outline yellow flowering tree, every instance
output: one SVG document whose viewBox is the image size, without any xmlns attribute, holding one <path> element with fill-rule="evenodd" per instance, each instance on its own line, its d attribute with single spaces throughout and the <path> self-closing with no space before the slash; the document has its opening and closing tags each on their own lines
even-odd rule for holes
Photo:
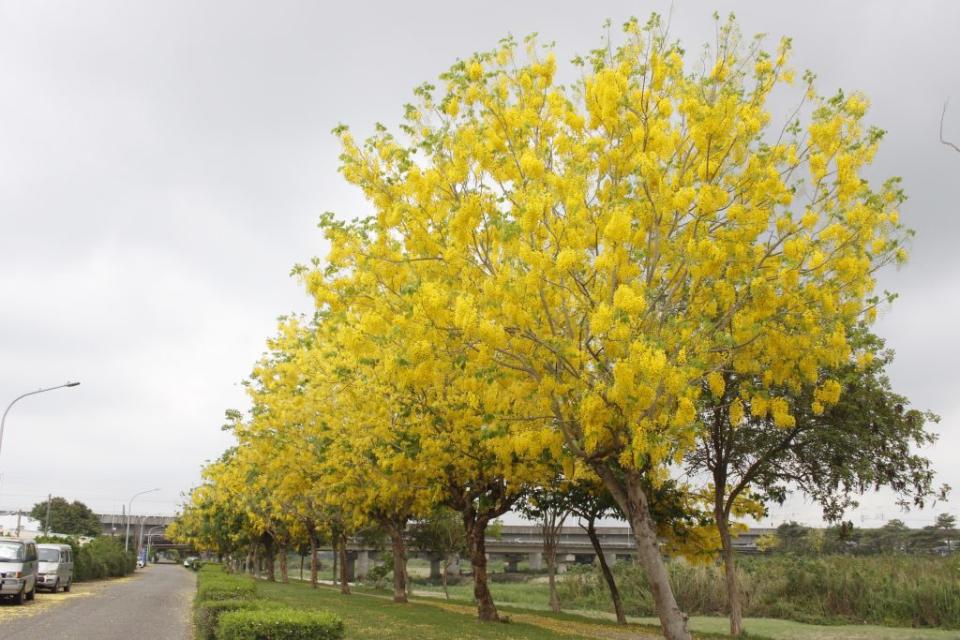
<svg viewBox="0 0 960 640">
<path fill-rule="evenodd" d="M 684 462 L 690 472 L 710 474 L 714 524 L 720 536 L 729 604 L 731 636 L 742 634 L 742 614 L 732 538 L 743 525 L 731 523 L 732 518 L 743 517 L 747 508 L 755 518 L 763 515 L 765 502 L 782 502 L 790 489 L 799 490 L 822 505 L 825 520 L 838 522 L 846 510 L 856 505 L 857 495 L 886 485 L 895 492 L 901 506 L 923 506 L 928 500 L 945 499 L 945 489 L 936 487 L 929 459 L 911 451 L 931 446 L 937 439 L 926 425 L 939 419 L 933 414 L 908 408 L 908 399 L 893 392 L 883 369 L 892 361 L 892 352 L 885 350 L 882 341 L 861 326 L 851 331 L 848 340 L 855 353 L 841 366 L 821 373 L 818 381 L 795 388 L 785 387 L 774 391 L 790 405 L 794 423 L 786 428 L 767 415 L 754 415 L 749 406 L 743 416 L 733 420 L 726 396 L 736 396 L 742 377 L 732 372 L 724 372 L 724 394 L 716 395 L 705 389 L 700 405 L 701 417 L 706 427 L 701 434 L 697 448 Z M 822 407 L 816 396 L 824 379 L 836 381 L 839 386 L 838 401 Z"/>
<path fill-rule="evenodd" d="M 745 376 L 730 410 L 755 412 L 787 428 L 795 422 L 789 405 L 769 389 L 818 382 L 815 400 L 820 408 L 837 401 L 837 382 L 816 379 L 823 366 L 836 366 L 850 354 L 845 330 L 870 308 L 875 268 L 889 257 L 900 258 L 899 192 L 894 182 L 874 187 L 861 176 L 875 152 L 881 133 L 862 124 L 867 102 L 860 96 L 821 98 L 807 86 L 812 112 L 778 127 L 765 105 L 775 86 L 793 81 L 786 64 L 789 41 L 770 54 L 758 43 L 742 46 L 732 21 L 721 26 L 717 43 L 691 66 L 654 17 L 646 25 L 628 21 L 621 45 L 610 42 L 579 62 L 582 78 L 570 87 L 555 82 L 556 60 L 528 43 L 526 55 L 513 41 L 457 64 L 442 76 L 443 91 L 427 85 L 418 90 L 419 102 L 407 108 L 402 140 L 382 129 L 361 145 L 342 127 L 344 177 L 362 188 L 378 212 L 370 224 L 371 248 L 342 245 L 334 252 L 370 250 L 380 259 L 380 279 L 415 304 L 380 316 L 384 323 L 404 322 L 423 307 L 412 336 L 424 335 L 419 325 L 431 327 L 428 355 L 422 359 L 433 385 L 446 384 L 451 363 L 509 381 L 509 402 L 493 401 L 490 413 L 507 420 L 525 420 L 538 439 L 557 449 L 554 438 L 597 473 L 631 522 L 666 637 L 690 638 L 667 578 L 650 509 L 650 493 L 667 480 L 670 468 L 693 448 L 701 428 L 696 409 L 704 385 L 721 394 L 724 370 Z M 476 433 L 490 421 L 478 421 L 466 431 Z M 518 433 L 510 447 L 531 439 Z"/>
<path fill-rule="evenodd" d="M 330 434 L 327 482 L 336 477 L 336 496 L 349 516 L 352 530 L 372 525 L 386 532 L 391 540 L 394 582 L 394 602 L 407 602 L 406 538 L 408 521 L 430 511 L 434 504 L 436 491 L 434 462 L 423 455 L 419 419 L 390 378 L 380 378 L 384 371 L 369 351 L 360 356 L 346 345 L 357 348 L 366 338 L 363 322 L 348 323 L 348 313 L 342 313 L 338 319 L 336 333 L 319 340 L 318 344 L 336 364 L 329 384 L 338 387 L 334 398 L 329 393 L 326 411 Z M 309 384 L 316 387 L 318 378 L 313 375 Z"/>
<path fill-rule="evenodd" d="M 251 528 L 244 511 L 229 499 L 218 479 L 223 466 L 228 463 L 232 452 L 227 452 L 221 459 L 206 466 L 203 471 L 203 483 L 191 490 L 188 501 L 183 507 L 176 520 L 167 527 L 165 535 L 178 543 L 190 545 L 199 551 L 209 551 L 226 560 L 234 571 L 242 567 L 235 554 L 248 548 L 250 540 Z"/>
<path fill-rule="evenodd" d="M 395 517 L 401 515 L 398 498 L 411 500 L 408 516 L 423 515 L 439 502 L 457 511 L 462 518 L 473 571 L 475 597 L 480 619 L 497 620 L 498 614 L 487 584 L 485 533 L 489 523 L 512 508 L 529 485 L 547 478 L 547 460 L 560 455 L 562 439 L 541 420 L 533 420 L 515 407 L 530 405 L 532 386 L 528 379 L 482 366 L 471 358 L 459 332 L 449 332 L 460 287 L 442 263 L 410 265 L 401 246 L 389 235 L 379 235 L 373 220 L 346 226 L 327 215 L 322 224 L 332 247 L 325 267 L 301 270 L 321 312 L 340 321 L 339 370 L 356 384 L 354 421 L 364 426 L 358 440 L 374 453 L 368 464 L 354 466 L 353 470 L 368 468 L 375 486 L 383 486 L 385 493 L 368 493 L 367 513 L 377 513 L 390 506 Z M 416 478 L 399 487 L 392 477 Z M 524 420 L 509 419 L 523 413 Z"/>
</svg>

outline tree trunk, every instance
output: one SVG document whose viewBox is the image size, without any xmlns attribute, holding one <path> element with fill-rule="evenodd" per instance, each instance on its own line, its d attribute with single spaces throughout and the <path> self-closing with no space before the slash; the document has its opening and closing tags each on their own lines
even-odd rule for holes
<svg viewBox="0 0 960 640">
<path fill-rule="evenodd" d="M 267 580 L 270 582 L 276 582 L 276 566 L 275 568 L 276 558 L 275 545 L 272 537 L 265 537 L 265 545 L 266 556 L 265 560 L 267 565 Z"/>
<path fill-rule="evenodd" d="M 445 554 L 441 564 L 441 578 L 443 589 L 445 595 L 445 599 L 449 601 L 450 597 L 448 587 L 448 578 L 447 573 L 449 565 L 449 557 Z"/>
<path fill-rule="evenodd" d="M 348 557 L 347 542 L 347 537 L 345 533 L 341 533 L 340 548 L 340 578 L 341 594 L 350 594 Z"/>
<path fill-rule="evenodd" d="M 394 585 L 394 593 L 393 598 L 394 602 L 403 603 L 408 602 L 407 591 L 406 558 L 403 536 L 403 530 L 391 526 L 390 533 L 392 542 Z"/>
<path fill-rule="evenodd" d="M 261 557 L 259 544 L 255 544 L 253 547 L 252 556 L 251 569 L 251 573 L 254 577 L 259 578 L 260 576 L 260 571 Z"/>
<path fill-rule="evenodd" d="M 544 541 L 544 554 L 547 562 L 549 593 L 549 606 L 551 611 L 558 613 L 561 609 L 556 587 L 557 557 L 556 550 L 556 545 L 552 542 L 548 543 L 546 539 Z"/>
<path fill-rule="evenodd" d="M 499 621 L 498 613 L 488 586 L 487 565 L 485 546 L 485 533 L 487 521 L 483 519 L 477 519 L 472 525 L 467 527 L 467 540 L 473 572 L 474 584 L 474 595 L 478 608 L 478 618 L 483 621 Z"/>
<path fill-rule="evenodd" d="M 310 579 L 311 587 L 315 589 L 318 587 L 318 573 L 319 569 L 318 554 L 318 540 L 315 532 L 311 532 L 309 536 L 310 548 L 310 556 L 311 560 L 310 567 Z"/>
<path fill-rule="evenodd" d="M 412 581 L 410 577 L 408 562 L 406 560 L 404 563 L 405 584 L 406 588 L 406 594 L 409 600 L 412 596 Z"/>
<path fill-rule="evenodd" d="M 595 526 L 595 519 L 588 519 L 588 525 L 586 531 L 597 556 L 600 567 L 612 599 L 614 610 L 618 624 L 627 624 L 625 613 L 623 608 L 621 596 L 613 574 L 607 562 L 598 537 Z"/>
<path fill-rule="evenodd" d="M 543 541 L 543 552 L 547 561 L 549 592 L 549 606 L 552 612 L 560 612 L 561 606 L 556 587 L 557 561 L 557 549 L 559 542 L 560 531 L 569 511 L 552 507 L 544 512 L 541 528 Z"/>
<path fill-rule="evenodd" d="M 305 561 L 305 555 L 302 551 L 302 546 L 299 554 L 300 556 L 299 579 L 302 583 L 303 579 Z"/>
<path fill-rule="evenodd" d="M 722 547 L 722 554 L 725 572 L 725 583 L 728 600 L 730 627 L 730 636 L 739 638 L 742 634 L 742 607 L 739 586 L 736 571 L 734 552 L 732 545 L 732 540 L 726 514 L 722 509 L 718 509 L 715 513 L 718 531 L 720 535 Z"/>
<path fill-rule="evenodd" d="M 626 470 L 621 479 L 610 467 L 601 464 L 594 468 L 604 481 L 605 485 L 627 515 L 632 526 L 637 549 L 637 556 L 649 583 L 663 634 L 669 640 L 691 640 L 692 636 L 687 629 L 687 617 L 678 606 L 669 581 L 669 575 L 658 545 L 656 527 L 650 515 L 648 497 L 641 483 L 642 479 L 638 471 Z"/>
<path fill-rule="evenodd" d="M 335 530 L 332 534 L 331 543 L 333 559 L 332 566 L 332 581 L 334 585 L 339 584 L 339 534 Z"/>
<path fill-rule="evenodd" d="M 280 565 L 281 581 L 284 583 L 289 583 L 288 568 L 288 564 L 287 549 L 286 545 L 280 545 Z"/>
</svg>

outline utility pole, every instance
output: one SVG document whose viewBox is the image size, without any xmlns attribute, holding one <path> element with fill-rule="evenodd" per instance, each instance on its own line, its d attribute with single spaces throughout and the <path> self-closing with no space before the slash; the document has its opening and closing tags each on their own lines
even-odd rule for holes
<svg viewBox="0 0 960 640">
<path fill-rule="evenodd" d="M 17 515 L 16 536 L 17 537 L 19 538 L 21 530 L 21 520 L 22 510 L 18 509 Z"/>
<path fill-rule="evenodd" d="M 48 500 L 47 505 L 45 522 L 44 529 L 44 535 L 49 534 L 50 527 L 50 523 L 51 507 L 52 494 L 48 494 Z"/>
</svg>

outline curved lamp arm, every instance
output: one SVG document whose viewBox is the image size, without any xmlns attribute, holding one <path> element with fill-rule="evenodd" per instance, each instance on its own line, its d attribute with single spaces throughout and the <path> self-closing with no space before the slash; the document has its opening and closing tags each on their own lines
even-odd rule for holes
<svg viewBox="0 0 960 640">
<path fill-rule="evenodd" d="M 20 400 L 26 397 L 62 388 L 79 386 L 80 382 L 66 382 L 68 383 L 47 388 L 43 388 L 22 394 L 13 400 L 6 408 L 0 421 L 0 451 L 2 451 L 2 444 L 6 417 L 12 407 Z"/>
</svg>

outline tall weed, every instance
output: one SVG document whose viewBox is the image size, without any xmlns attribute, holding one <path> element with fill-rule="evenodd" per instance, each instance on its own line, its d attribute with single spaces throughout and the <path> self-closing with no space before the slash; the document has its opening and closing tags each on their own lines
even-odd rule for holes
<svg viewBox="0 0 960 640">
<path fill-rule="evenodd" d="M 870 556 L 837 555 L 813 557 L 769 556 L 740 558 L 738 568 L 744 612 L 748 616 L 773 617 L 820 623 L 852 622 L 902 626 L 960 628 L 960 555 L 947 558 L 898 555 Z M 668 564 L 672 587 L 682 609 L 693 615 L 713 615 L 726 613 L 727 603 L 722 565 L 691 565 L 679 559 Z M 599 571 L 586 569 L 569 573 L 559 585 L 561 599 L 566 607 L 610 609 L 609 596 Z M 613 568 L 626 606 L 631 615 L 655 615 L 649 586 L 639 566 L 620 563 Z"/>
</svg>

